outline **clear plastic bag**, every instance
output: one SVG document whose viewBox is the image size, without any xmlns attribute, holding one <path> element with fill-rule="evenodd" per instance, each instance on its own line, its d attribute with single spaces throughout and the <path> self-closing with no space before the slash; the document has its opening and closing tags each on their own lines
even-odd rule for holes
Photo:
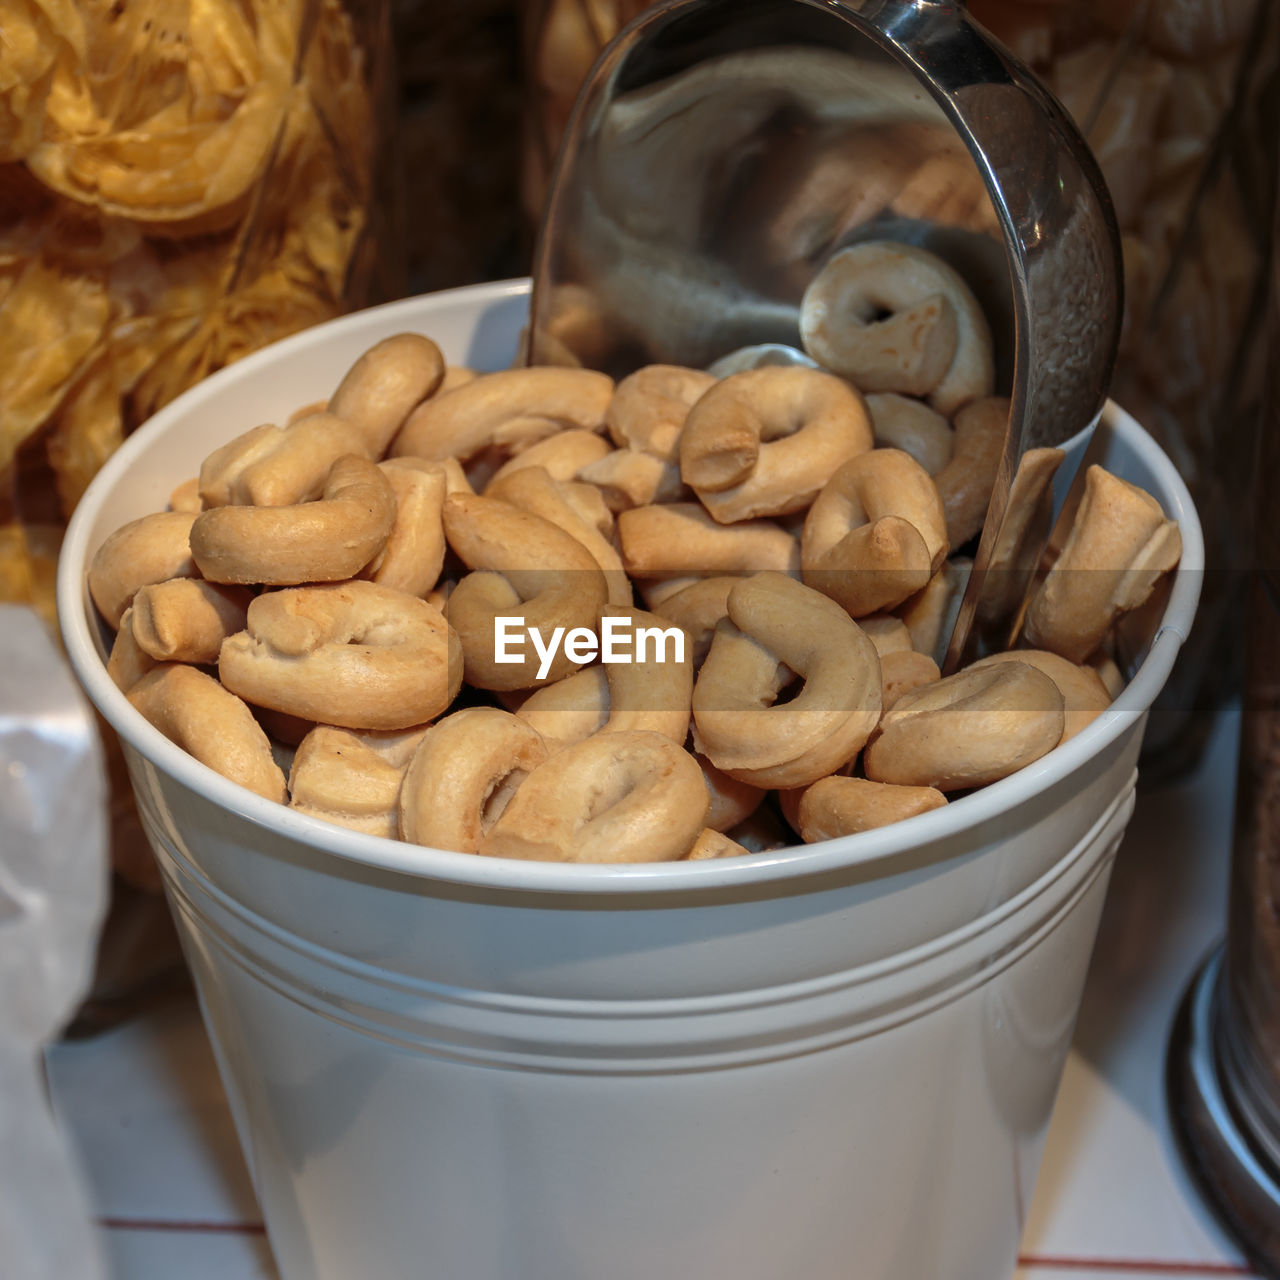
<svg viewBox="0 0 1280 1280">
<path fill-rule="evenodd" d="M 100 747 L 91 712 L 49 635 L 31 610 L 0 604 L 0 1257 L 7 1280 L 98 1280 L 104 1273 L 85 1194 L 51 1115 L 38 1068 L 41 1049 L 61 1030 L 88 984 L 106 892 L 106 789 Z"/>
</svg>

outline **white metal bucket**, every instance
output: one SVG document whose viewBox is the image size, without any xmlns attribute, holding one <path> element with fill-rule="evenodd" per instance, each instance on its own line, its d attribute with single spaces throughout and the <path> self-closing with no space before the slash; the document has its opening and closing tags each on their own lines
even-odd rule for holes
<svg viewBox="0 0 1280 1280">
<path fill-rule="evenodd" d="M 1197 518 L 1175 469 L 1127 414 L 1108 408 L 1108 467 L 1150 489 L 1182 524 L 1184 556 L 1162 627 L 1137 675 L 1115 705 L 1075 739 L 1018 775 L 907 823 L 845 839 L 740 861 L 632 866 L 570 866 L 487 859 L 378 840 L 311 820 L 243 791 L 187 757 L 138 716 L 104 674 L 102 634 L 83 585 L 86 562 L 112 528 L 163 503 L 214 445 L 325 393 L 362 349 L 395 331 L 428 332 L 452 360 L 495 369 L 509 362 L 524 315 L 526 282 L 506 282 L 396 303 L 313 329 L 216 375 L 168 407 L 125 444 L 88 491 L 69 529 L 60 568 L 59 607 L 69 654 L 89 694 L 122 737 L 284 1280 L 651 1280 L 656 1275 L 718 1280 L 990 1280 L 1009 1274 L 1072 1027 L 1112 858 L 1133 804 L 1134 768 L 1145 716 L 1192 622 L 1204 559 Z"/>
</svg>

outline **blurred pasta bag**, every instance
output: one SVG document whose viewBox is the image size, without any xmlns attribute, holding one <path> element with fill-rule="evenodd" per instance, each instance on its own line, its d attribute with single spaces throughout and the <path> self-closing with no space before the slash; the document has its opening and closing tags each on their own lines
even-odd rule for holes
<svg viewBox="0 0 1280 1280">
<path fill-rule="evenodd" d="M 87 987 L 106 896 L 106 793 L 101 750 L 92 715 L 45 626 L 33 611 L 15 606 L 0 606 L 0 1255 L 6 1280 L 97 1280 L 105 1274 L 92 1227 L 88 1204 L 49 1110 L 39 1065 L 42 1048 L 61 1031 Z"/>
<path fill-rule="evenodd" d="M 54 627 L 53 576 L 65 519 L 99 468 L 133 429 L 201 378 L 272 341 L 398 291 L 385 184 L 391 82 L 387 67 L 390 0 L 0 0 L 0 547 L 0 603 L 30 604 Z M 134 1010 L 130 995 L 169 986 L 180 961 L 151 855 L 138 822 L 118 742 L 102 725 L 112 783 L 112 858 L 118 880 L 90 1012 L 74 1029 L 84 1034 Z"/>
</svg>

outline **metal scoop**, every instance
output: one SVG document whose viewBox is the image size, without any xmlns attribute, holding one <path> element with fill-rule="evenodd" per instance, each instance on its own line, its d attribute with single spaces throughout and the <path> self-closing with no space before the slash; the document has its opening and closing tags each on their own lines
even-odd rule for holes
<svg viewBox="0 0 1280 1280">
<path fill-rule="evenodd" d="M 808 283 L 833 252 L 862 239 L 891 239 L 916 244 L 944 258 L 966 280 L 986 312 L 995 337 L 997 390 L 1012 399 L 1004 452 L 968 583 L 946 652 L 945 671 L 1010 639 L 1048 528 L 1009 502 L 1012 481 L 1027 450 L 1062 444 L 1092 427 L 1104 402 L 1119 340 L 1123 293 L 1119 233 L 1101 172 L 1075 126 L 1029 71 L 984 33 L 954 0 L 666 0 L 645 11 L 607 47 L 583 87 L 564 139 L 535 256 L 529 347 L 531 363 L 575 361 L 620 376 L 653 361 L 706 367 L 754 344 L 799 348 L 799 302 Z"/>
</svg>

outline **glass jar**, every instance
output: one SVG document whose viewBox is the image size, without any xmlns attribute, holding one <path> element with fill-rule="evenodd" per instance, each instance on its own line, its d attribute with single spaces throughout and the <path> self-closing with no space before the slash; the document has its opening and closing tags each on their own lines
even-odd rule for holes
<svg viewBox="0 0 1280 1280">
<path fill-rule="evenodd" d="M 1256 561 L 1248 576 L 1247 671 L 1243 702 L 1226 939 L 1194 977 L 1172 1032 L 1168 1060 L 1169 1093 L 1176 1132 L 1189 1167 L 1207 1199 L 1262 1275 L 1280 1275 L 1280 510 L 1271 494 L 1280 471 L 1280 370 L 1273 361 L 1256 456 L 1253 539 Z M 1280 259 L 1273 259 L 1269 349 L 1280 343 Z"/>
</svg>

